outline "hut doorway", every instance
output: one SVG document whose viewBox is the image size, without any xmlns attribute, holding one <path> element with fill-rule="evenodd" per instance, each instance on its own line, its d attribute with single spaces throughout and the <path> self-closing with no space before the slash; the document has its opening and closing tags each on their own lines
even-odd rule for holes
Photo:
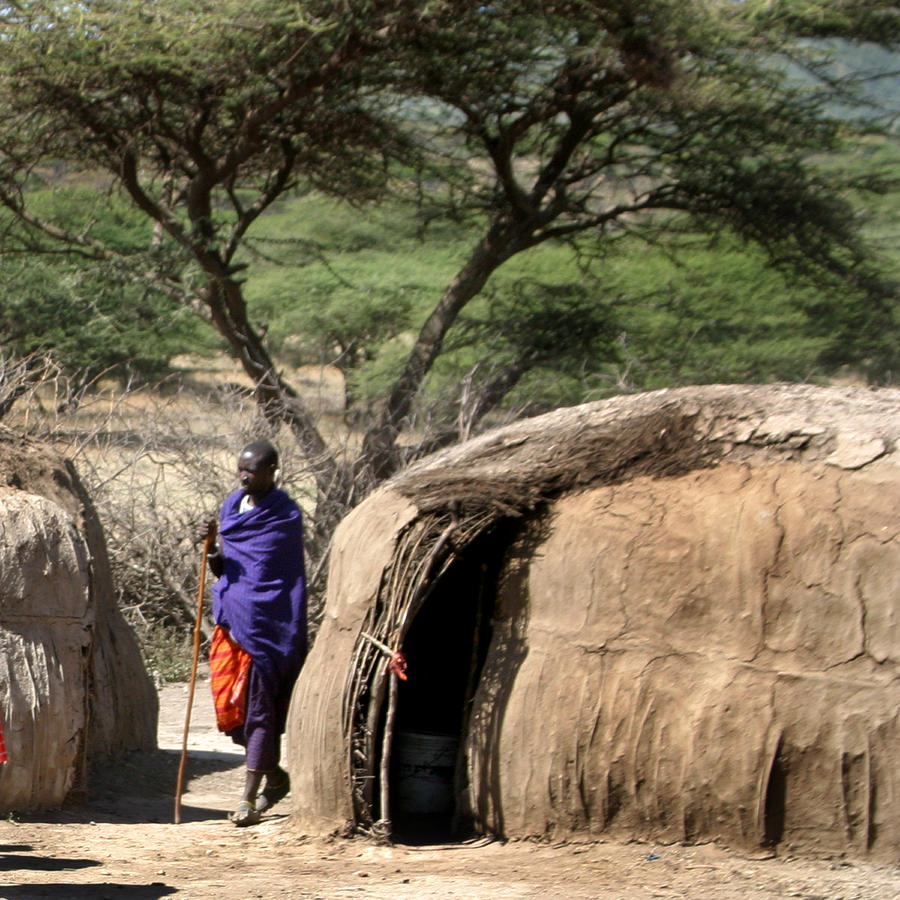
<svg viewBox="0 0 900 900">
<path fill-rule="evenodd" d="M 408 681 L 399 683 L 390 770 L 390 800 L 393 837 L 399 842 L 416 844 L 463 839 L 471 833 L 471 818 L 464 807 L 467 794 L 465 742 L 470 708 L 490 641 L 498 571 L 503 556 L 502 547 L 496 538 L 478 540 L 433 586 L 403 640 L 403 650 L 408 666 Z"/>
</svg>

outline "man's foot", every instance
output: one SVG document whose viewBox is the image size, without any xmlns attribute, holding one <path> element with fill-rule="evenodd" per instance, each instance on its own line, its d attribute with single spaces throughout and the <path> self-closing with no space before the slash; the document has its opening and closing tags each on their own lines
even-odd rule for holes
<svg viewBox="0 0 900 900">
<path fill-rule="evenodd" d="M 287 772 L 279 768 L 273 773 L 267 774 L 265 787 L 258 797 L 255 807 L 257 812 L 262 812 L 273 806 L 285 797 L 290 792 L 290 780 Z"/>
<path fill-rule="evenodd" d="M 244 827 L 254 825 L 260 822 L 261 812 L 252 802 L 242 800 L 238 805 L 235 811 L 229 815 L 229 820 L 239 827 Z"/>
</svg>

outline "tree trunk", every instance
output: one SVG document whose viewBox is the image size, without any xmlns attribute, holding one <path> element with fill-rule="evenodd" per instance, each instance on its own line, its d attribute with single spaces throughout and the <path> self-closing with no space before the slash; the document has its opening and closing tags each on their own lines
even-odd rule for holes
<svg viewBox="0 0 900 900">
<path fill-rule="evenodd" d="M 446 334 L 456 321 L 461 311 L 483 288 L 491 275 L 506 261 L 528 245 L 532 223 L 499 221 L 494 223 L 485 236 L 476 246 L 465 264 L 452 281 L 421 329 L 403 372 L 398 379 L 376 422 L 364 437 L 361 464 L 367 467 L 370 480 L 376 484 L 388 478 L 398 470 L 401 462 L 396 451 L 396 440 L 416 396 L 440 351 Z"/>
<path fill-rule="evenodd" d="M 353 465 L 339 461 L 321 436 L 314 419 L 302 398 L 279 374 L 259 335 L 249 321 L 240 285 L 232 279 L 210 280 L 204 299 L 211 312 L 214 324 L 233 349 L 245 372 L 253 381 L 256 401 L 267 421 L 286 423 L 294 436 L 315 481 L 317 490 L 316 511 L 306 530 L 306 544 L 312 558 L 317 560 L 326 552 L 330 536 L 337 524 L 365 489 L 358 484 Z"/>
</svg>

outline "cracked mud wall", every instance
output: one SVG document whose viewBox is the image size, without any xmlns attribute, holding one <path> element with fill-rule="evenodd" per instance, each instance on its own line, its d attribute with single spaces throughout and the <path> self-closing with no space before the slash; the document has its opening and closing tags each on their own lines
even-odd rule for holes
<svg viewBox="0 0 900 900">
<path fill-rule="evenodd" d="M 87 788 L 87 764 L 102 761 L 130 749 L 154 747 L 157 710 L 156 692 L 144 669 L 136 641 L 117 608 L 102 531 L 94 510 L 70 465 L 42 445 L 2 433 L 0 443 L 0 519 L 0 709 L 10 761 L 0 769 L 0 811 L 19 811 L 58 805 Z"/>
<path fill-rule="evenodd" d="M 353 734 L 348 738 L 346 708 L 364 631 L 404 572 L 419 571 L 401 548 L 416 529 L 438 535 L 454 521 L 488 529 L 515 522 L 522 536 L 517 544 L 485 544 L 504 574 L 494 589 L 493 632 L 464 735 L 457 813 L 483 831 L 508 837 L 601 835 L 791 848 L 900 859 L 900 515 L 900 391 L 796 385 L 711 385 L 614 398 L 514 423 L 421 460 L 374 493 L 346 518 L 335 534 L 324 619 L 294 694 L 287 734 L 295 824 L 319 833 L 359 824 L 352 797 Z M 429 583 L 429 595 L 452 605 L 455 594 Z M 468 553 L 449 536 L 446 553 Z M 402 648 L 407 630 L 390 637 Z M 374 674 L 369 697 L 380 695 Z M 378 722 L 373 700 L 368 721 Z"/>
<path fill-rule="evenodd" d="M 892 858 L 900 847 L 900 547 L 897 480 L 893 471 L 856 472 L 788 463 L 761 467 L 726 465 L 671 479 L 642 478 L 563 497 L 531 529 L 546 533 L 521 570 L 510 570 L 499 595 L 495 641 L 477 696 L 467 745 L 472 806 L 485 829 L 512 835 L 616 834 L 672 841 L 717 839 L 751 848 L 775 842 L 786 848 L 854 852 Z M 508 647 L 515 640 L 528 652 L 512 669 Z M 497 684 L 509 693 L 500 715 L 493 698 Z"/>
<path fill-rule="evenodd" d="M 0 572 L 3 578 L 0 641 L 0 682 L 5 686 L 4 727 L 10 759 L 0 775 L 0 796 L 4 810 L 19 810 L 62 803 L 82 773 L 88 715 L 86 692 L 93 613 L 90 606 L 88 552 L 71 519 L 58 505 L 38 496 L 4 488 L 0 492 Z"/>
</svg>

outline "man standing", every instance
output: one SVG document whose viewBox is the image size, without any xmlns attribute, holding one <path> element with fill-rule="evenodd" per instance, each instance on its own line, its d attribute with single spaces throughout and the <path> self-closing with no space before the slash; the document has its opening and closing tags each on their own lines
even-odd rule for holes
<svg viewBox="0 0 900 900">
<path fill-rule="evenodd" d="M 209 568 L 218 579 L 213 589 L 213 616 L 216 626 L 210 653 L 212 683 L 219 727 L 246 749 L 246 777 L 243 797 L 229 819 L 240 827 L 258 823 L 262 812 L 283 798 L 289 791 L 289 777 L 279 765 L 281 744 L 291 692 L 307 653 L 306 592 L 301 511 L 293 500 L 275 485 L 279 453 L 269 441 L 254 441 L 244 448 L 237 461 L 241 487 L 227 498 L 221 508 L 218 527 L 215 519 L 209 520 L 201 537 L 210 539 Z"/>
</svg>

